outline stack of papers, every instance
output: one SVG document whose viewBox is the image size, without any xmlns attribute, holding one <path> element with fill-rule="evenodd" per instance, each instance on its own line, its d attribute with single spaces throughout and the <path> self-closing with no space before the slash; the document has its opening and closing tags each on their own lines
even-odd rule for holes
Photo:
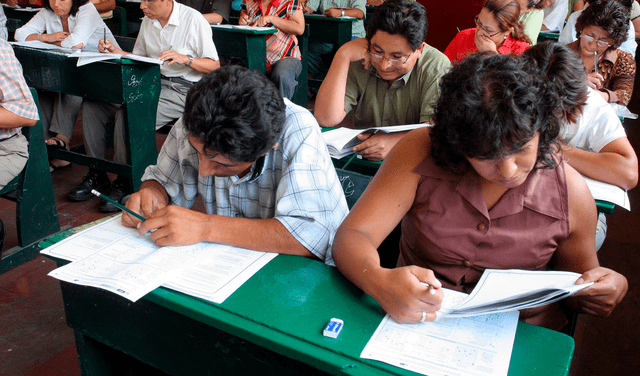
<svg viewBox="0 0 640 376">
<path fill-rule="evenodd" d="M 121 215 L 85 230 L 41 251 L 42 254 L 67 260 L 72 262 L 49 273 L 53 277 L 70 283 L 101 288 L 126 298 L 134 302 L 159 286 L 163 286 L 216 303 L 221 303 L 253 275 L 277 255 L 212 243 L 201 243 L 193 245 L 176 247 L 158 247 L 148 236 L 140 237 L 136 229 L 124 227 L 121 223 Z"/>
<path fill-rule="evenodd" d="M 630 203 L 627 191 L 617 186 L 610 184 L 594 180 L 583 176 L 584 179 L 594 199 L 604 201 L 610 202 L 630 211 Z"/>
<path fill-rule="evenodd" d="M 416 124 L 380 127 L 374 127 L 366 129 L 338 128 L 321 133 L 327 146 L 330 155 L 335 158 L 340 158 L 353 153 L 353 147 L 362 142 L 357 136 L 362 133 L 370 132 L 374 133 L 378 132 L 389 133 L 407 131 L 422 127 L 429 126 L 429 124 L 420 123 L 422 124 Z"/>
<path fill-rule="evenodd" d="M 78 57 L 77 66 L 81 66 L 101 61 L 116 59 L 117 60 L 122 59 L 126 59 L 160 65 L 162 65 L 163 61 L 158 59 L 142 56 L 131 54 L 124 55 L 107 53 L 96 52 L 78 51 L 77 50 L 68 56 L 70 57 Z"/>
</svg>

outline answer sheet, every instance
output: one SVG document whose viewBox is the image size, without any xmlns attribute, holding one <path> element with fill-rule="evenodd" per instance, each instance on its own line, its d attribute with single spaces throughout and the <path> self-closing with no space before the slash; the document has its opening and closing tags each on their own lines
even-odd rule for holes
<svg viewBox="0 0 640 376">
<path fill-rule="evenodd" d="M 50 276 L 72 283 L 89 286 L 98 287 L 135 301 L 154 289 L 166 283 L 169 288 L 215 302 L 220 304 L 263 266 L 278 254 L 252 251 L 235 247 L 210 243 L 201 243 L 193 245 L 177 247 L 158 247 L 148 236 L 140 237 L 135 229 L 124 227 L 120 222 L 121 215 L 115 217 L 72 236 L 45 249 L 41 253 L 73 262 L 50 272 Z"/>
<path fill-rule="evenodd" d="M 434 322 L 428 322 L 417 324 L 398 324 L 386 315 L 361 353 L 362 358 L 381 361 L 411 371 L 431 376 L 450 376 L 459 375 L 482 376 L 498 376 L 507 375 L 518 319 L 519 311 L 459 318 L 440 318 Z M 445 289 L 445 296 L 442 306 L 448 307 L 459 304 L 467 295 L 456 291 Z"/>
</svg>

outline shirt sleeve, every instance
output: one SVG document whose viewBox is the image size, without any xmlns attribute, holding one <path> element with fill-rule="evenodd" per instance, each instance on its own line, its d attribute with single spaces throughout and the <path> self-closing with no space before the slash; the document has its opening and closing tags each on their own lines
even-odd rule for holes
<svg viewBox="0 0 640 376">
<path fill-rule="evenodd" d="M 420 123 L 432 122 L 435 109 L 440 93 L 440 79 L 451 69 L 451 63 L 444 55 L 435 49 L 429 46 L 425 46 L 422 53 L 427 53 L 427 48 L 430 48 L 429 53 L 433 55 L 428 64 L 428 68 L 423 72 L 424 76 L 422 80 L 423 84 L 422 99 L 420 115 Z"/>
<path fill-rule="evenodd" d="M 274 218 L 281 222 L 291 235 L 313 254 L 328 264 L 332 264 L 330 249 L 336 231 L 348 212 L 346 201 L 343 191 L 316 122 L 311 113 L 300 111 L 291 113 L 287 113 L 287 122 L 296 122 L 296 126 L 286 126 L 287 133 L 283 135 L 283 159 L 288 162 L 283 166 L 282 176 L 276 191 L 276 205 Z"/>
<path fill-rule="evenodd" d="M 16 57 L 11 46 L 3 40 L 0 44 L 0 57 L 2 60 L 2 67 L 0 70 L 0 105 L 7 110 L 15 114 L 28 119 L 38 120 L 38 111 L 30 91 L 24 79 L 22 72 L 22 67 Z"/>
<path fill-rule="evenodd" d="M 360 96 L 358 84 L 355 72 L 353 72 L 357 69 L 363 69 L 361 61 L 351 62 L 349 69 L 346 85 L 345 92 L 344 108 L 347 114 L 357 105 Z"/>
<path fill-rule="evenodd" d="M 43 33 L 47 33 L 46 26 L 46 15 L 47 9 L 42 9 L 32 17 L 30 21 L 15 31 L 14 37 L 16 41 L 24 42 L 29 35 L 34 34 Z"/>
<path fill-rule="evenodd" d="M 4 10 L 2 6 L 0 6 L 0 38 L 7 40 L 8 38 L 8 31 L 6 26 L 7 20 L 7 18 L 4 12 Z"/>
<path fill-rule="evenodd" d="M 317 11 L 320 5 L 320 0 L 308 0 L 308 2 L 306 4 L 307 7 L 311 9 L 315 12 Z"/>
<path fill-rule="evenodd" d="M 618 54 L 609 83 L 606 88 L 610 95 L 610 103 L 618 103 L 627 106 L 631 98 L 633 91 L 636 69 L 635 59 L 628 53 L 619 50 Z"/>
<path fill-rule="evenodd" d="M 160 152 L 157 160 L 157 164 L 147 167 L 141 181 L 154 180 L 162 185 L 171 199 L 171 203 L 182 207 L 189 208 L 193 206 L 197 194 L 198 180 L 198 172 L 197 155 L 189 143 L 187 137 L 187 133 L 180 118 L 172 128 L 165 141 Z"/>
<path fill-rule="evenodd" d="M 76 23 L 74 28 L 66 39 L 61 42 L 61 46 L 65 48 L 70 48 L 79 44 L 82 43 L 84 48 L 88 47 L 89 40 L 98 27 L 104 24 L 93 3 L 89 2 L 82 6 L 81 6 L 76 14 Z"/>
</svg>

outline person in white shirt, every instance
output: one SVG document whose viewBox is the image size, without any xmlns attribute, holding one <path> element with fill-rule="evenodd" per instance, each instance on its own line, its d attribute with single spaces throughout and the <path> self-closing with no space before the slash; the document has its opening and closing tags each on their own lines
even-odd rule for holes
<svg viewBox="0 0 640 376">
<path fill-rule="evenodd" d="M 98 51 L 98 41 L 106 37 L 112 44 L 117 45 L 114 36 L 104 23 L 94 5 L 88 0 L 43 0 L 44 8 L 34 15 L 28 23 L 15 31 L 15 41 L 38 41 L 59 46 L 65 48 L 74 48 L 92 51 Z M 82 102 L 82 97 L 64 94 L 39 91 L 40 106 L 43 116 L 43 127 L 46 133 L 46 144 L 69 150 L 69 144 Z M 70 166 L 69 162 L 58 160 L 51 160 L 50 165 L 52 170 Z"/>
<path fill-rule="evenodd" d="M 548 30 L 552 31 L 556 30 L 559 31 L 563 28 L 565 20 L 568 14 L 568 0 L 554 0 L 552 5 L 545 9 L 544 10 L 544 17 L 543 24 L 541 30 L 543 31 Z"/>
<path fill-rule="evenodd" d="M 156 130 L 182 116 L 187 93 L 190 87 L 208 73 L 220 67 L 220 61 L 212 37 L 211 27 L 202 14 L 195 10 L 172 0 L 142 0 L 140 7 L 145 14 L 132 54 L 155 58 L 166 62 L 159 68 L 162 75 L 160 95 L 156 117 Z M 119 105 L 85 99 L 83 106 L 83 126 L 86 152 L 90 156 L 104 158 L 106 145 L 106 125 L 115 118 L 114 145 L 115 151 L 114 162 L 127 164 L 124 127 L 124 112 Z M 81 184 L 70 192 L 68 198 L 73 201 L 85 201 L 92 197 L 91 190 L 107 189 L 111 184 L 105 172 L 90 170 Z M 119 177 L 113 184 L 109 196 L 118 202 L 131 191 L 131 182 L 127 179 Z M 110 42 L 101 40 L 99 44 L 99 52 L 123 54 L 129 54 Z M 100 210 L 105 212 L 118 211 L 116 207 L 105 202 L 100 205 Z"/>
<path fill-rule="evenodd" d="M 610 105 L 595 90 L 588 88 L 582 63 L 573 51 L 561 43 L 543 42 L 524 52 L 521 56 L 529 61 L 528 66 L 538 74 L 544 75 L 550 83 L 548 91 L 544 97 L 551 101 L 561 97 L 563 112 L 556 115 L 561 123 L 559 137 L 564 160 L 580 173 L 589 178 L 618 186 L 627 190 L 634 188 L 638 180 L 638 162 L 636 154 L 628 139 L 619 119 Z M 596 250 L 601 246 L 606 235 L 606 219 L 601 212 L 598 222 L 596 236 Z"/>
<path fill-rule="evenodd" d="M 571 43 L 577 40 L 575 26 L 578 18 L 583 11 L 582 9 L 572 13 L 569 17 L 559 37 L 558 41 L 565 44 Z M 635 58 L 637 45 L 635 38 L 635 30 L 632 20 L 629 23 L 629 30 L 627 36 L 627 40 L 620 45 L 619 49 L 629 53 Z M 626 8 L 630 10 L 631 5 L 634 1 L 630 0 L 610 0 L 613 1 L 617 1 Z M 586 7 L 590 1 L 586 1 Z"/>
</svg>

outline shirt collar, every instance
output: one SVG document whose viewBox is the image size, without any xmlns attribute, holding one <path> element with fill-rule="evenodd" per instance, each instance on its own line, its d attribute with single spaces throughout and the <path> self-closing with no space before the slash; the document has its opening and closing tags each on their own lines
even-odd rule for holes
<svg viewBox="0 0 640 376">
<path fill-rule="evenodd" d="M 259 0 L 255 0 L 257 1 L 262 15 L 266 15 L 268 14 L 270 9 L 272 8 L 276 8 L 277 9 L 279 7 L 281 0 L 272 0 L 269 4 L 268 9 L 267 7 L 266 13 L 264 10 L 262 6 L 262 2 Z"/>
<path fill-rule="evenodd" d="M 173 7 L 172 12 L 169 19 L 167 23 L 167 27 L 168 25 L 172 25 L 178 27 L 179 27 L 180 23 L 180 11 L 182 6 L 183 5 L 174 0 L 173 3 Z M 162 29 L 162 27 L 159 20 L 153 18 L 153 25 L 159 29 Z"/>
<path fill-rule="evenodd" d="M 265 167 L 265 156 L 261 156 L 253 163 L 249 172 L 241 178 L 237 176 L 230 176 L 231 183 L 235 185 L 256 180 L 264 171 Z"/>
</svg>

